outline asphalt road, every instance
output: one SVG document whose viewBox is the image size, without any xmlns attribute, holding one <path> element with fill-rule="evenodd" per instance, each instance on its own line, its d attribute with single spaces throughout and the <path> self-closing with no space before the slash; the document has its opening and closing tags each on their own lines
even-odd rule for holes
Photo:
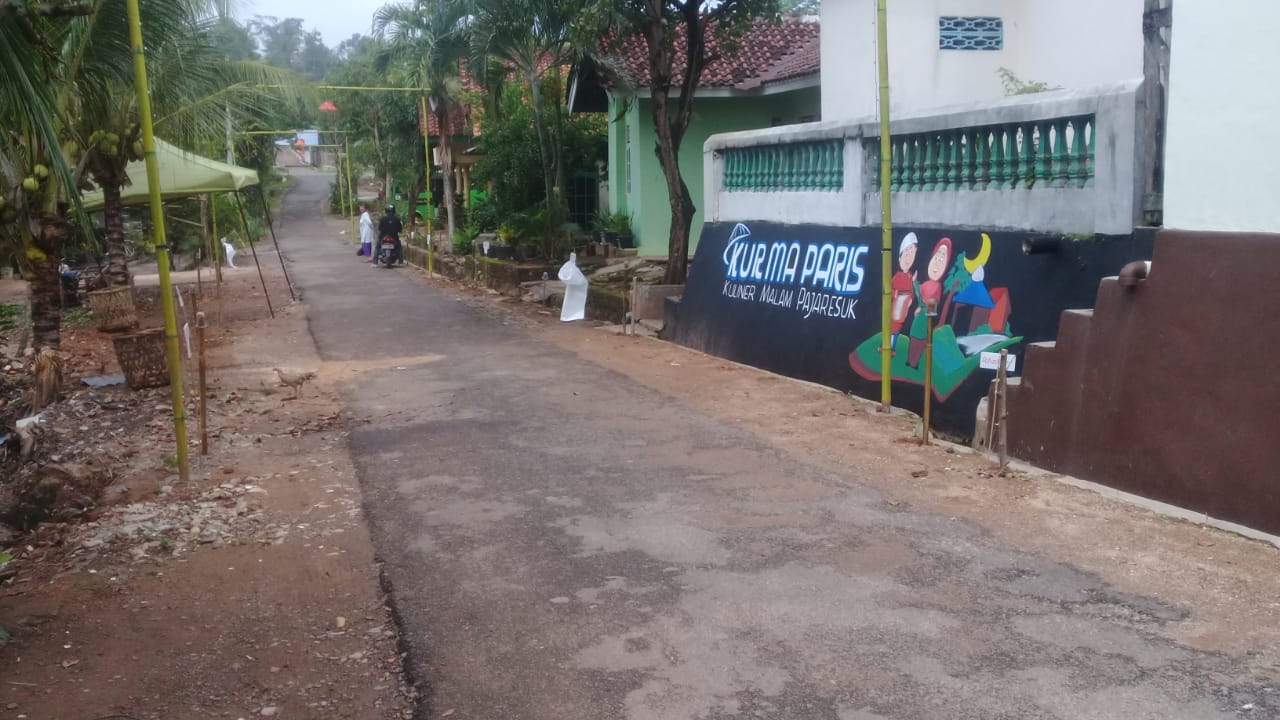
<svg viewBox="0 0 1280 720">
<path fill-rule="evenodd" d="M 283 244 L 308 304 L 313 335 L 326 362 L 369 361 L 383 367 L 356 375 L 347 389 L 352 451 L 359 471 L 367 515 L 424 699 L 420 718 L 552 720 L 771 718 L 841 720 L 955 718 L 1168 720 L 1280 716 L 1280 692 L 1244 671 L 1240 658 L 1196 651 L 1164 640 L 1158 629 L 1184 620 L 1189 610 L 1122 593 L 1068 565 L 1002 545 L 976 524 L 893 505 L 854 478 L 817 470 L 804 459 L 539 340 L 481 300 L 462 298 L 423 283 L 412 270 L 375 270 L 360 262 L 316 214 L 327 192 L 327 178 L 307 174 L 286 200 Z"/>
</svg>

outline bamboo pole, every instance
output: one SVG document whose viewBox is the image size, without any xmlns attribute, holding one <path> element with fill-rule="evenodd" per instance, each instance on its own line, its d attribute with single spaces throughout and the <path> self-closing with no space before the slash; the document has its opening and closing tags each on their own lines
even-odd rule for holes
<svg viewBox="0 0 1280 720">
<path fill-rule="evenodd" d="M 186 483 L 190 478 L 182 372 L 171 278 L 169 270 L 169 255 L 162 200 L 144 48 L 138 0 L 127 0 L 130 39 L 134 57 L 135 88 L 138 104 L 144 151 L 144 158 L 149 187 L 151 217 L 153 225 L 153 238 L 159 273 L 161 302 L 164 319 L 164 329 L 174 426 L 176 454 L 180 480 Z"/>
<path fill-rule="evenodd" d="M 891 308 L 892 256 L 892 219 L 890 193 L 891 155 L 887 29 L 887 0 L 877 0 L 877 38 L 879 94 L 880 144 L 880 186 L 882 219 L 881 278 L 881 411 L 887 412 L 891 408 L 892 380 Z"/>
<path fill-rule="evenodd" d="M 270 316 L 274 319 L 274 310 L 269 295 L 269 293 L 256 251 L 255 243 L 251 237 L 246 215 L 238 192 L 234 196 L 247 243 L 251 250 L 260 279 L 268 307 Z"/>
<path fill-rule="evenodd" d="M 350 199 L 351 215 L 351 224 L 353 237 L 358 244 L 359 241 L 359 233 L 358 233 L 356 212 L 358 204 L 358 199 L 355 186 L 352 180 L 352 169 L 349 139 L 344 138 L 346 160 L 346 175 L 348 191 Z"/>
</svg>

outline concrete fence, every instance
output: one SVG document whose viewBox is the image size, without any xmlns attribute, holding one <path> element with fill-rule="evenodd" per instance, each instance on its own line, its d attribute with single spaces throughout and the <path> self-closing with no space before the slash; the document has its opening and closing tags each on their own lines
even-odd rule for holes
<svg viewBox="0 0 1280 720">
<path fill-rule="evenodd" d="M 981 105 L 947 107 L 925 114 L 895 118 L 892 124 L 891 186 L 895 224 L 1090 234 L 1126 234 L 1140 223 L 1144 150 L 1140 141 L 1140 80 L 1117 85 L 1013 97 Z M 779 223 L 858 227 L 880 224 L 879 125 L 874 118 L 856 121 L 807 124 L 712 136 L 704 145 L 705 209 L 707 222 L 769 221 Z"/>
</svg>

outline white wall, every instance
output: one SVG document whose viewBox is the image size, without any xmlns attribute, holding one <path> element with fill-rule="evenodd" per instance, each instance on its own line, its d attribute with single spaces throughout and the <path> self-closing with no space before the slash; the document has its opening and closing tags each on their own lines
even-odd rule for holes
<svg viewBox="0 0 1280 720">
<path fill-rule="evenodd" d="M 1170 98 L 1166 144 L 1164 226 L 1189 230 L 1280 232 L 1280 163 L 1273 158 L 1273 139 L 1280 112 L 1280 94 L 1271 86 L 1280 69 L 1280 51 L 1273 32 L 1280 23 L 1280 4 L 1274 0 L 1175 0 L 1171 43 Z"/>
<path fill-rule="evenodd" d="M 1008 67 L 1024 80 L 1045 82 L 1051 85 L 1068 89 L 1107 84 L 1143 77 L 1142 0 L 1023 0 L 1020 20 L 1013 38 L 1006 23 L 1006 41 L 1016 42 L 1017 58 Z"/>
<path fill-rule="evenodd" d="M 1117 82 L 1142 76 L 1141 0 L 893 0 L 889 5 L 891 112 L 906 113 L 1003 97 L 1004 92 L 997 69 L 1007 67 L 1024 80 L 1046 82 L 1069 89 Z M 823 120 L 853 120 L 877 113 L 875 0 L 827 0 L 822 6 Z M 938 45 L 938 18 L 942 16 L 994 16 L 1004 19 L 1004 50 L 995 51 L 939 50 Z"/>
</svg>

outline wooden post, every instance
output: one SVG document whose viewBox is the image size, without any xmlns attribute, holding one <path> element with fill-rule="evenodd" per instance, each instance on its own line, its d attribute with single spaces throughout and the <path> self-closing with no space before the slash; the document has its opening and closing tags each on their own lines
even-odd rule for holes
<svg viewBox="0 0 1280 720">
<path fill-rule="evenodd" d="M 637 324 L 638 320 L 637 315 L 638 285 L 638 280 L 634 275 L 632 278 L 630 298 L 630 335 L 637 335 Z"/>
<path fill-rule="evenodd" d="M 933 342 L 934 318 L 936 314 L 936 300 L 931 299 L 926 302 L 926 340 L 924 356 L 924 393 L 922 437 L 921 444 L 930 445 L 931 423 L 931 410 L 933 390 L 932 380 L 933 360 Z"/>
<path fill-rule="evenodd" d="M 206 368 L 205 337 L 207 324 L 204 312 L 196 312 L 196 338 L 198 358 L 198 386 L 199 392 L 198 405 L 200 438 L 202 455 L 208 455 L 207 410 L 207 389 Z"/>
<path fill-rule="evenodd" d="M 997 407 L 988 411 L 998 413 L 998 448 L 1000 469 L 1004 470 L 1008 464 L 1006 423 L 1007 417 L 1007 373 L 1006 366 L 1008 354 L 1008 349 L 1001 349 L 999 365 L 997 372 Z"/>
</svg>

